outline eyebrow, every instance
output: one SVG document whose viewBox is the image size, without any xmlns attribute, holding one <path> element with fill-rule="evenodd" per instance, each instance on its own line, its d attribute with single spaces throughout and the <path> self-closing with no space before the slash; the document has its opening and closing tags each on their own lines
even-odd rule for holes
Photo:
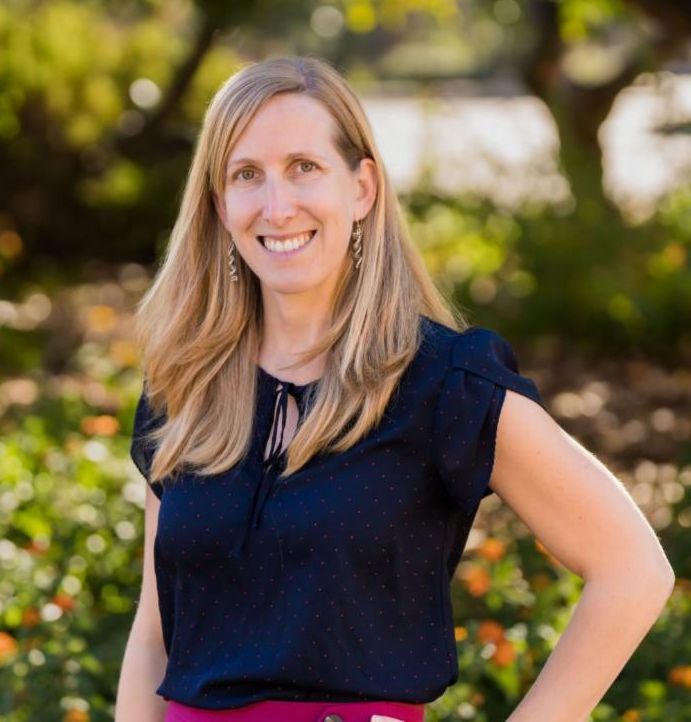
<svg viewBox="0 0 691 722">
<path fill-rule="evenodd" d="M 296 151 L 286 155 L 284 160 L 290 161 L 300 157 L 311 156 L 323 160 L 325 159 L 312 151 Z M 228 168 L 238 165 L 247 163 L 248 164 L 258 164 L 258 161 L 250 158 L 240 158 L 229 162 Z"/>
</svg>

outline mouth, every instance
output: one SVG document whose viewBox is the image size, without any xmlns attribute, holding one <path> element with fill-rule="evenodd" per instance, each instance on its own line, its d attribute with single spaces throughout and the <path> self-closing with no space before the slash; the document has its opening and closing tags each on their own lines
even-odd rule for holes
<svg viewBox="0 0 691 722">
<path fill-rule="evenodd" d="M 298 253 L 311 243 L 317 233 L 316 229 L 303 234 L 299 234 L 293 238 L 283 242 L 274 240 L 263 236 L 257 236 L 257 239 L 268 252 L 275 256 L 291 256 Z"/>
</svg>

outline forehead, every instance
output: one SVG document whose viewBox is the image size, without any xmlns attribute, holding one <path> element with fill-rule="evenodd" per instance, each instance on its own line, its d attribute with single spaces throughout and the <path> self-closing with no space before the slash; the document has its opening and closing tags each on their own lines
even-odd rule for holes
<svg viewBox="0 0 691 722">
<path fill-rule="evenodd" d="M 228 161 L 231 164 L 242 158 L 250 158 L 265 162 L 279 161 L 292 152 L 298 151 L 310 151 L 330 157 L 338 152 L 334 144 L 336 125 L 331 115 L 322 103 L 308 96 L 296 94 L 282 94 L 269 99 L 259 110 L 236 141 Z"/>
</svg>

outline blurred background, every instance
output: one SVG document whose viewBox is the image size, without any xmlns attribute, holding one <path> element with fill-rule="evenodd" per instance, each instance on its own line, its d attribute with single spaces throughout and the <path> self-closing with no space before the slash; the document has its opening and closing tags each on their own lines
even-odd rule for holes
<svg viewBox="0 0 691 722">
<path fill-rule="evenodd" d="M 592 720 L 636 722 L 691 720 L 691 369 L 691 2 L 687 0 L 233 0 L 95 0 L 46 2 L 6 0 L 0 5 L 0 655 L 0 718 L 9 722 L 100 722 L 112 719 L 118 675 L 141 581 L 145 484 L 128 455 L 134 408 L 143 381 L 129 322 L 139 297 L 148 288 L 172 227 L 201 117 L 216 88 L 243 63 L 276 55 L 309 53 L 331 61 L 346 75 L 362 98 L 415 238 L 436 281 L 474 324 L 495 328 L 513 344 L 523 373 L 535 379 L 558 423 L 597 455 L 621 479 L 655 528 L 676 570 L 677 583 L 667 608 L 598 707 Z M 582 586 L 495 496 L 484 501 L 453 585 L 460 681 L 427 708 L 427 722 L 504 720 L 530 686 L 571 615 Z"/>
</svg>

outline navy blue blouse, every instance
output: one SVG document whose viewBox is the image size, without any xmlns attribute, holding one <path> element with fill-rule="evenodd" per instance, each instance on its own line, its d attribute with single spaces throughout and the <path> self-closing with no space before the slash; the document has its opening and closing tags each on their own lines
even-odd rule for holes
<svg viewBox="0 0 691 722">
<path fill-rule="evenodd" d="M 481 500 L 489 494 L 497 423 L 507 388 L 545 407 L 534 381 L 519 374 L 516 358 L 508 342 L 493 330 L 474 326 L 460 333 L 421 315 L 422 342 L 390 401 L 382 422 L 344 454 L 319 454 L 285 481 L 276 478 L 286 459 L 281 444 L 288 393 L 296 399 L 301 420 L 317 380 L 303 386 L 281 381 L 257 365 L 258 387 L 252 450 L 241 464 L 211 477 L 184 472 L 174 483 L 149 482 L 161 502 L 154 551 L 158 597 L 168 664 L 156 694 L 192 706 L 210 709 L 233 708 L 264 699 L 342 702 L 384 699 L 419 704 L 434 701 L 459 677 L 449 586 Z M 142 433 L 162 420 L 153 417 L 144 386 L 136 411 L 130 455 L 147 481 L 154 450 L 142 443 Z M 273 429 L 269 458 L 262 459 Z"/>
</svg>

